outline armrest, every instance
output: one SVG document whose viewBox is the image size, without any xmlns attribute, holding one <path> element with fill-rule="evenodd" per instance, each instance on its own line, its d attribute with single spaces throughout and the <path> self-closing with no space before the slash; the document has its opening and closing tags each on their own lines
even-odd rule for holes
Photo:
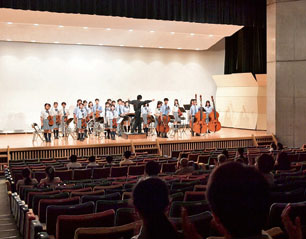
<svg viewBox="0 0 306 239">
<path fill-rule="evenodd" d="M 39 233 L 43 231 L 43 227 L 41 223 L 39 223 L 41 222 L 37 220 L 33 220 L 31 221 L 30 232 L 30 239 L 37 239 L 38 232 Z"/>
<path fill-rule="evenodd" d="M 37 234 L 37 238 L 35 239 L 48 239 L 49 237 L 48 233 L 46 232 L 40 232 Z"/>
</svg>

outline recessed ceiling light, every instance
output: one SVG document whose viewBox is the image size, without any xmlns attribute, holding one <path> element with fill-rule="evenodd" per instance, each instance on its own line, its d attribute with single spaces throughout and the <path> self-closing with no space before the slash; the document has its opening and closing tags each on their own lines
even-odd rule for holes
<svg viewBox="0 0 306 239">
<path fill-rule="evenodd" d="M 77 43 L 75 44 L 81 45 L 83 43 Z"/>
<path fill-rule="evenodd" d="M 60 28 L 61 28 L 65 27 L 62 25 L 57 26 Z"/>
<path fill-rule="evenodd" d="M 196 48 L 195 50 L 200 50 L 200 48 Z"/>
<path fill-rule="evenodd" d="M 89 28 L 87 27 L 83 27 L 83 29 L 87 30 Z"/>
<path fill-rule="evenodd" d="M 176 49 L 181 50 L 183 48 L 178 48 Z"/>
<path fill-rule="evenodd" d="M 159 48 L 165 48 L 163 46 L 159 46 Z"/>
<path fill-rule="evenodd" d="M 60 42 L 56 41 L 53 43 L 57 44 Z"/>
<path fill-rule="evenodd" d="M 121 44 L 120 47 L 124 47 L 125 46 Z"/>
<path fill-rule="evenodd" d="M 36 42 L 36 40 L 31 40 L 31 42 Z"/>
<path fill-rule="evenodd" d="M 112 29 L 110 28 L 106 28 L 107 31 L 110 31 Z"/>
<path fill-rule="evenodd" d="M 39 24 L 35 24 L 37 23 L 33 24 L 35 26 L 39 26 Z"/>
<path fill-rule="evenodd" d="M 9 24 L 10 25 L 14 23 L 12 22 L 7 22 L 7 24 Z"/>
<path fill-rule="evenodd" d="M 152 30 L 151 29 L 150 33 L 154 33 L 156 31 Z"/>
<path fill-rule="evenodd" d="M 190 33 L 191 36 L 194 36 L 196 34 L 194 33 Z"/>
<path fill-rule="evenodd" d="M 10 39 L 6 39 L 6 41 L 13 41 Z"/>
<path fill-rule="evenodd" d="M 170 32 L 170 34 L 174 35 L 176 33 L 174 32 Z"/>
<path fill-rule="evenodd" d="M 141 45 L 138 47 L 142 48 L 145 46 Z"/>
<path fill-rule="evenodd" d="M 133 32 L 133 29 L 129 29 L 129 32 Z"/>
<path fill-rule="evenodd" d="M 103 46 L 103 44 L 99 44 L 99 46 Z"/>
<path fill-rule="evenodd" d="M 213 37 L 215 35 L 210 34 L 209 37 Z"/>
</svg>

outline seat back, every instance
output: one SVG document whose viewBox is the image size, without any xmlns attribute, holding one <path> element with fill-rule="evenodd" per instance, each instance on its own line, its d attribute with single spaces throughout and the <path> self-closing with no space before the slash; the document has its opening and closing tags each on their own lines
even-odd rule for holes
<svg viewBox="0 0 306 239">
<path fill-rule="evenodd" d="M 161 172 L 164 173 L 174 173 L 176 171 L 176 167 L 177 163 L 164 163 L 162 164 L 162 168 Z"/>
<path fill-rule="evenodd" d="M 107 210 L 107 211 L 96 213 L 81 215 L 64 215 L 58 216 L 56 230 L 56 239 L 74 239 L 74 236 L 75 232 L 78 228 L 97 227 L 112 227 L 114 224 L 114 220 L 115 214 L 114 210 Z"/>
<path fill-rule="evenodd" d="M 109 176 L 114 177 L 120 177 L 127 176 L 128 168 L 129 167 L 125 166 L 123 167 L 111 167 L 111 175 Z"/>
<path fill-rule="evenodd" d="M 108 178 L 110 176 L 110 172 L 111 168 L 109 167 L 105 167 L 107 168 L 95 168 L 93 169 L 92 178 L 95 179 Z"/>
<path fill-rule="evenodd" d="M 104 195 L 85 195 L 81 197 L 81 202 L 83 203 L 91 201 L 95 203 L 100 200 L 120 200 L 121 198 L 121 197 L 120 193 L 116 192 L 117 193 L 113 193 Z"/>
<path fill-rule="evenodd" d="M 33 213 L 36 215 L 38 214 L 38 209 L 39 201 L 43 199 L 62 199 L 70 197 L 68 193 L 56 193 L 58 194 L 44 195 L 36 195 L 33 197 L 32 206 Z"/>
<path fill-rule="evenodd" d="M 185 192 L 184 201 L 199 201 L 206 200 L 206 193 L 204 192 L 197 192 L 191 191 L 187 191 Z"/>
<path fill-rule="evenodd" d="M 105 191 L 103 190 L 95 190 L 97 191 L 85 192 L 73 192 L 72 191 L 71 196 L 78 196 L 93 195 L 104 195 L 105 193 Z"/>
<path fill-rule="evenodd" d="M 96 202 L 96 212 L 101 212 L 112 209 L 112 210 L 116 211 L 119 208 L 127 208 L 128 206 L 128 200 L 100 200 Z"/>
<path fill-rule="evenodd" d="M 76 180 L 80 180 L 91 179 L 92 175 L 92 169 L 75 169 L 73 173 L 73 179 Z"/>
<path fill-rule="evenodd" d="M 61 215 L 80 215 L 94 213 L 94 203 L 92 202 L 88 202 L 86 203 L 75 205 L 52 205 L 47 207 L 46 214 L 46 221 L 47 233 L 50 235 L 55 235 L 56 233 L 56 228 L 57 218 Z"/>
<path fill-rule="evenodd" d="M 35 196 L 42 195 L 51 195 L 60 193 L 60 191 L 58 190 L 50 190 L 46 191 L 34 190 L 36 191 L 32 191 L 28 192 L 26 203 L 30 206 L 28 207 L 31 208 L 33 207 L 33 199 Z"/>
<path fill-rule="evenodd" d="M 207 201 L 203 201 L 187 202 L 176 201 L 171 204 L 169 216 L 172 217 L 180 217 L 181 215 L 181 211 L 183 207 L 186 208 L 188 215 L 190 216 L 202 213 L 210 210 L 210 208 Z"/>
<path fill-rule="evenodd" d="M 33 196 L 36 194 L 31 194 L 31 196 L 29 196 L 29 193 L 32 192 L 47 192 L 54 191 L 50 188 L 25 188 L 24 191 L 24 197 L 26 204 L 30 204 L 29 206 L 31 206 L 31 201 L 32 203 Z"/>
<path fill-rule="evenodd" d="M 270 201 L 271 205 L 274 203 L 295 203 L 305 201 L 306 199 L 304 194 L 305 190 L 304 188 L 300 188 L 295 190 L 287 192 L 272 192 L 270 195 Z"/>
<path fill-rule="evenodd" d="M 138 217 L 137 219 L 137 214 L 135 213 L 135 209 L 133 208 L 118 208 L 115 215 L 115 226 L 119 226 L 128 224 L 136 221 L 140 219 Z"/>
<path fill-rule="evenodd" d="M 141 165 L 135 166 L 131 165 L 133 166 L 129 166 L 128 171 L 128 175 L 131 176 L 139 176 L 144 174 L 145 166 L 146 165 Z"/>
<path fill-rule="evenodd" d="M 72 180 L 73 174 L 72 170 L 56 170 L 55 173 L 55 177 L 59 177 L 62 181 L 65 181 Z"/>
<path fill-rule="evenodd" d="M 80 200 L 80 197 L 70 197 L 72 198 L 58 199 L 42 199 L 39 201 L 38 212 L 39 221 L 42 223 L 45 223 L 46 221 L 46 211 L 48 206 L 55 205 L 74 205 L 79 204 Z"/>
</svg>

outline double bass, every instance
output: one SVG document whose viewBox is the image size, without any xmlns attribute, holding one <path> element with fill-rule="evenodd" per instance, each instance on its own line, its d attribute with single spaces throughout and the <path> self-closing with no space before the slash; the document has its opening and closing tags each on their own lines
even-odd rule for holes
<svg viewBox="0 0 306 239">
<path fill-rule="evenodd" d="M 49 126 L 53 126 L 54 125 L 54 121 L 53 116 L 52 117 L 49 113 L 48 119 L 47 117 Z"/>
<path fill-rule="evenodd" d="M 193 123 L 195 123 L 191 121 L 193 120 L 191 115 L 190 113 L 190 123 L 189 121 L 190 125 L 190 128 L 193 129 Z M 197 102 L 197 94 L 195 94 L 195 98 L 194 98 Z M 191 106 L 192 106 L 192 105 L 191 104 Z"/>
<path fill-rule="evenodd" d="M 211 96 L 211 99 L 213 103 L 213 110 L 209 115 L 210 120 L 208 124 L 208 129 L 213 132 L 219 131 L 221 128 L 221 124 L 218 119 L 219 118 L 219 114 L 216 110 L 215 106 L 215 102 L 213 96 Z"/>
<path fill-rule="evenodd" d="M 197 133 L 198 134 L 206 133 L 207 131 L 206 114 L 203 109 L 202 104 L 202 95 L 200 95 L 200 107 L 199 111 L 195 114 L 195 123 L 193 125 L 193 131 Z"/>
<path fill-rule="evenodd" d="M 170 121 L 170 116 L 168 115 L 162 115 L 164 116 L 159 116 L 158 118 L 158 122 L 157 129 L 156 127 L 157 132 L 162 133 L 168 133 L 170 129 L 169 125 L 168 125 Z M 168 105 L 167 107 L 169 107 Z"/>
</svg>

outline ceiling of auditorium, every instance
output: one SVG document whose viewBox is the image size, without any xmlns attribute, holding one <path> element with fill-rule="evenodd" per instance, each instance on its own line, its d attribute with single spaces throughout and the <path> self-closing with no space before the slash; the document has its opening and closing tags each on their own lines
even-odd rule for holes
<svg viewBox="0 0 306 239">
<path fill-rule="evenodd" d="M 0 41 L 7 41 L 60 44 L 94 45 L 107 46 L 158 48 L 186 50 L 207 50 L 225 37 L 230 36 L 242 28 L 243 26 L 232 25 L 210 24 L 155 20 L 105 16 L 58 13 L 4 9 L 0 9 Z"/>
</svg>

